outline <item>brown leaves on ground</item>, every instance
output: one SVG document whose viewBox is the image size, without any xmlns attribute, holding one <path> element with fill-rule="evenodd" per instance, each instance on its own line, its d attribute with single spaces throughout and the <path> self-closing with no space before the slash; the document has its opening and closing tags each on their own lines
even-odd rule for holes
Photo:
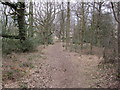
<svg viewBox="0 0 120 90">
<path fill-rule="evenodd" d="M 81 55 L 77 53 L 67 51 L 66 52 L 62 46 L 62 43 L 58 43 L 60 42 L 57 43 L 49 46 L 42 50 L 44 52 L 42 53 L 41 54 L 41 49 L 42 48 L 38 47 L 38 52 L 23 54 L 21 54 L 9 55 L 13 57 L 8 59 L 6 57 L 4 60 L 3 65 L 3 72 L 7 72 L 5 70 L 9 71 L 12 70 L 17 69 L 21 70 L 20 74 L 16 77 L 14 78 L 20 77 L 19 75 L 23 72 L 29 70 L 29 74 L 26 74 L 24 77 L 17 81 L 12 83 L 6 83 L 6 80 L 4 80 L 5 84 L 5 87 L 14 88 L 19 88 L 17 87 L 24 88 L 22 87 L 35 88 L 92 88 L 105 88 L 109 87 L 113 88 L 116 87 L 115 74 L 116 73 L 115 69 L 110 66 L 107 68 L 108 65 L 104 66 L 104 68 L 98 67 L 99 62 L 100 64 L 101 59 L 96 55 L 89 55 L 81 54 Z M 28 64 L 32 64 L 34 67 L 31 69 L 32 66 Z M 21 63 L 21 68 L 20 66 Z M 4 67 L 7 66 L 9 67 Z"/>
</svg>

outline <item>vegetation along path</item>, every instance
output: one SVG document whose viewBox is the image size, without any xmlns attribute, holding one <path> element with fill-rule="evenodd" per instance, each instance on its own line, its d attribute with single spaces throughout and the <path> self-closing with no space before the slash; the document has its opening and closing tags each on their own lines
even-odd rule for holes
<svg viewBox="0 0 120 90">
<path fill-rule="evenodd" d="M 31 70 L 30 74 L 21 79 L 21 80 L 18 84 L 18 82 L 10 84 L 5 85 L 5 87 L 16 87 L 20 86 L 20 83 L 22 83 L 22 87 L 28 87 L 35 88 L 33 87 L 42 88 L 48 87 L 51 88 L 88 88 L 93 87 L 96 81 L 95 76 L 97 72 L 97 66 L 100 61 L 98 57 L 94 55 L 80 55 L 76 53 L 65 51 L 63 47 L 62 48 L 62 43 L 58 43 L 60 42 L 57 43 L 49 46 L 44 49 L 43 48 L 44 57 L 43 59 L 39 58 L 38 59 L 34 59 L 34 62 L 35 68 Z M 36 55 L 40 55 L 41 54 L 38 50 L 38 52 L 34 54 Z"/>
</svg>

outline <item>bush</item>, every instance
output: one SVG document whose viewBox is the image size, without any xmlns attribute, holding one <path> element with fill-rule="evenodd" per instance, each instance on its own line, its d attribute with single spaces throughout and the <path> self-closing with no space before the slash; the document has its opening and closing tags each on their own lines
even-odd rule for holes
<svg viewBox="0 0 120 90">
<path fill-rule="evenodd" d="M 20 43 L 20 40 L 12 39 L 3 39 L 2 42 L 2 51 L 3 55 L 10 54 L 12 52 L 22 52 L 33 51 L 35 48 L 36 47 L 33 41 L 35 40 L 27 39 L 22 43 Z"/>
<path fill-rule="evenodd" d="M 12 52 L 29 52 L 34 51 L 37 46 L 45 44 L 44 43 L 44 41 L 39 37 L 32 38 L 31 36 L 31 38 L 27 38 L 24 42 L 21 43 L 19 39 L 10 39 L 6 38 L 8 39 L 4 38 L 2 40 L 2 51 L 3 55 L 10 54 Z M 52 38 L 49 38 L 48 40 L 48 44 L 53 44 L 53 42 Z"/>
<path fill-rule="evenodd" d="M 25 40 L 25 41 L 19 44 L 18 48 L 19 48 L 21 52 L 33 51 L 35 47 L 35 45 L 33 41 L 34 40 L 28 39 Z"/>
<path fill-rule="evenodd" d="M 8 39 L 3 39 L 2 42 L 2 53 L 5 54 L 9 54 L 14 51 L 18 51 L 20 49 L 18 47 L 20 43 L 19 42 L 18 40 Z"/>
<path fill-rule="evenodd" d="M 53 39 L 52 38 L 48 38 L 48 44 L 53 44 Z"/>
</svg>

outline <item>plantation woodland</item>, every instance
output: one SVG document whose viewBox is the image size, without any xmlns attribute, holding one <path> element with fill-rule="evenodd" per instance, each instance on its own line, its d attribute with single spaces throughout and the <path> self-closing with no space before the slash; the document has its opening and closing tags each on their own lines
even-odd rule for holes
<svg viewBox="0 0 120 90">
<path fill-rule="evenodd" d="M 88 2 L 84 0 L 38 0 L 0 0 L 0 38 L 1 42 L 2 62 L 2 87 L 5 88 L 120 88 L 120 70 L 119 66 L 120 62 L 120 1 L 116 2 L 112 2 L 108 0 L 104 0 L 98 1 L 94 0 Z"/>
</svg>

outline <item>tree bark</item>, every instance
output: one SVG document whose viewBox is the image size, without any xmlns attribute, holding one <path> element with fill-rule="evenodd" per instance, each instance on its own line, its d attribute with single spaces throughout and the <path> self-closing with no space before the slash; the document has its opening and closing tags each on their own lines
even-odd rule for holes
<svg viewBox="0 0 120 90">
<path fill-rule="evenodd" d="M 104 3 L 100 2 L 98 4 L 99 8 L 98 6 L 98 15 L 97 20 L 98 18 L 97 23 L 97 29 L 96 33 L 97 37 L 97 45 L 100 46 L 100 34 L 99 34 L 101 27 L 100 29 L 100 24 L 101 20 L 100 22 L 101 18 L 101 15 L 102 11 L 101 13 L 102 5 Z"/>
<path fill-rule="evenodd" d="M 115 10 L 114 9 L 114 5 L 112 1 L 111 4 L 113 12 L 114 17 L 118 24 L 118 29 L 117 27 L 118 31 L 118 36 L 117 34 L 118 38 L 118 79 L 120 83 L 120 66 L 119 68 L 120 64 L 120 2 L 117 3 L 117 8 L 118 8 L 117 12 L 117 16 Z"/>
<path fill-rule="evenodd" d="M 84 33 L 85 31 L 85 15 L 84 11 L 85 13 L 84 6 L 84 2 L 82 2 L 82 15 L 81 26 L 82 24 L 81 29 L 81 52 L 83 48 Z"/>
<path fill-rule="evenodd" d="M 120 66 L 119 68 L 120 64 L 120 22 L 118 22 L 118 77 L 120 82 Z M 118 12 L 117 17 L 118 15 L 118 21 L 120 21 L 120 2 L 118 2 Z"/>
<path fill-rule="evenodd" d="M 67 5 L 67 20 L 66 24 L 67 22 L 66 29 L 66 51 L 68 49 L 70 41 L 70 1 L 68 0 Z"/>
<path fill-rule="evenodd" d="M 63 5 L 64 3 L 62 1 L 61 10 L 61 23 L 60 21 L 61 28 L 60 26 L 61 30 L 61 35 L 62 37 L 60 39 L 62 38 L 63 43 L 64 41 L 64 37 L 65 39 L 64 34 L 65 36 L 64 25 L 64 12 L 63 7 L 64 9 Z"/>
<path fill-rule="evenodd" d="M 29 17 L 29 36 L 32 37 L 33 37 L 34 32 L 33 29 L 33 4 L 32 0 L 30 0 L 29 13 L 30 14 Z"/>
<path fill-rule="evenodd" d="M 25 25 L 25 2 L 24 1 L 22 2 L 18 2 L 14 4 L 13 3 L 5 2 L 1 2 L 1 3 L 10 7 L 14 9 L 15 11 L 16 13 L 17 11 L 17 19 L 19 31 L 19 36 L 18 36 L 20 40 L 21 44 L 26 38 L 26 34 Z M 13 37 L 12 38 L 17 36 L 1 35 L 4 37 L 8 37 L 6 38 L 11 37 L 9 38 Z"/>
<path fill-rule="evenodd" d="M 95 14 L 94 16 L 95 10 L 95 1 L 93 5 L 92 17 L 91 26 L 90 31 L 91 29 L 90 34 L 90 54 L 92 54 L 93 44 L 93 33 L 95 29 L 95 25 L 94 27 L 95 21 L 95 16 L 94 18 Z"/>
<path fill-rule="evenodd" d="M 19 9 L 17 9 L 18 15 L 18 20 L 17 18 L 19 31 L 20 42 L 22 43 L 26 40 L 26 36 L 25 23 L 25 2 L 18 2 L 19 6 Z"/>
</svg>

